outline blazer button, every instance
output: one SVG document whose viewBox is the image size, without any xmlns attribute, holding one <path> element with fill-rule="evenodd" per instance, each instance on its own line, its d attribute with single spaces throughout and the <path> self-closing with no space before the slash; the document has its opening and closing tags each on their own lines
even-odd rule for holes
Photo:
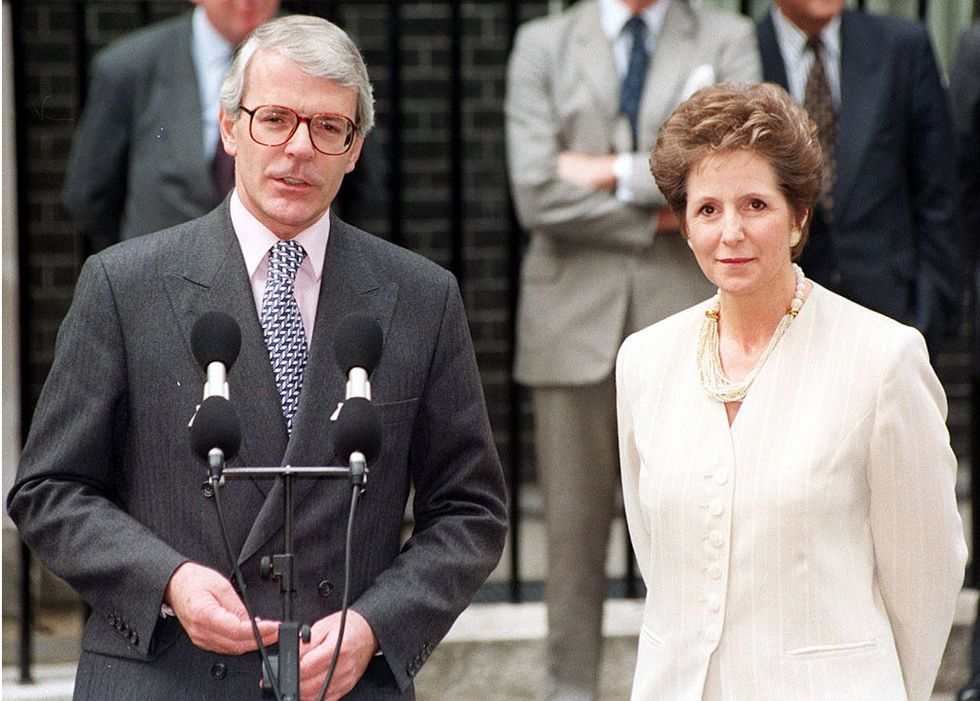
<svg viewBox="0 0 980 701">
<path fill-rule="evenodd" d="M 213 499 L 214 493 L 213 486 L 209 480 L 201 484 L 201 491 L 203 495 L 206 499 Z"/>
<path fill-rule="evenodd" d="M 217 663 L 212 666 L 211 670 L 211 674 L 213 678 L 218 679 L 224 679 L 226 675 L 227 671 L 226 665 L 223 663 Z"/>
<path fill-rule="evenodd" d="M 320 596 L 324 598 L 327 598 L 331 596 L 334 590 L 332 583 L 326 580 L 322 580 L 317 586 L 317 591 Z"/>
</svg>

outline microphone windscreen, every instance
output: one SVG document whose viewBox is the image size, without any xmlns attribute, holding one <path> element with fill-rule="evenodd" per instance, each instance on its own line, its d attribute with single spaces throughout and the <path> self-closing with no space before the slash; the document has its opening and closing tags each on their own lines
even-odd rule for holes
<svg viewBox="0 0 980 701">
<path fill-rule="evenodd" d="M 380 451 L 382 440 L 381 426 L 376 409 L 370 401 L 361 397 L 353 397 L 344 402 L 335 424 L 336 437 L 335 441 L 336 451 L 342 459 L 347 460 L 353 452 L 362 452 L 368 462 L 372 461 Z"/>
<path fill-rule="evenodd" d="M 214 448 L 222 449 L 226 461 L 236 455 L 241 441 L 241 430 L 237 414 L 229 400 L 221 396 L 212 396 L 205 399 L 200 406 L 189 429 L 191 446 L 194 452 L 207 462 L 209 452 Z"/>
<path fill-rule="evenodd" d="M 192 329 L 191 340 L 192 352 L 199 363 L 206 371 L 209 364 L 216 361 L 222 363 L 228 371 L 237 359 L 241 344 L 241 333 L 238 323 L 229 315 L 223 312 L 210 311 L 201 315 L 196 321 Z"/>
<path fill-rule="evenodd" d="M 345 375 L 354 367 L 363 368 L 370 374 L 377 364 L 382 352 L 383 338 L 381 327 L 374 318 L 366 314 L 351 314 L 344 318 L 339 325 L 335 334 L 334 347 L 336 358 Z"/>
</svg>

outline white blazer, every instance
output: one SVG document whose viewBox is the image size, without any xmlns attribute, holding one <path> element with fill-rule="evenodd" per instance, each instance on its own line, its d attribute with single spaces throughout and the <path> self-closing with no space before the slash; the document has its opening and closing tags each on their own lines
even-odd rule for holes
<svg viewBox="0 0 980 701">
<path fill-rule="evenodd" d="M 752 386 L 730 428 L 723 404 L 707 397 L 700 384 L 695 363 L 696 343 L 707 302 L 684 311 L 628 337 L 619 352 L 616 377 L 623 484 L 629 530 L 647 590 L 632 697 L 633 701 L 928 701 L 950 629 L 967 553 L 954 493 L 956 463 L 945 424 L 946 400 L 918 332 L 816 286 Z"/>
</svg>

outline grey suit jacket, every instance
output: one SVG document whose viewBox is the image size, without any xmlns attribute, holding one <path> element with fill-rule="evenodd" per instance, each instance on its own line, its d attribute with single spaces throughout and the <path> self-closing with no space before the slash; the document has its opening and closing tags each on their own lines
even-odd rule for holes
<svg viewBox="0 0 980 701">
<path fill-rule="evenodd" d="M 674 0 L 667 13 L 651 60 L 640 107 L 635 202 L 623 202 L 611 192 L 589 190 L 557 178 L 555 160 L 565 150 L 598 155 L 631 151 L 627 120 L 619 114 L 619 80 L 610 45 L 601 30 L 597 0 L 582 0 L 560 15 L 552 15 L 521 25 L 509 63 L 506 104 L 508 165 L 518 220 L 531 236 L 521 273 L 515 373 L 519 381 L 532 385 L 593 383 L 610 374 L 631 313 L 642 327 L 710 295 L 711 290 L 684 247 L 683 269 L 670 279 L 662 279 L 650 254 L 658 209 L 667 206 L 645 164 L 661 124 L 690 92 L 713 82 L 759 80 L 761 71 L 752 24 L 747 18 Z"/>
<path fill-rule="evenodd" d="M 209 156 L 204 154 L 199 89 L 191 51 L 191 14 L 187 14 L 160 23 L 130 35 L 97 54 L 91 65 L 92 80 L 70 154 L 64 190 L 65 204 L 95 251 L 112 243 L 182 223 L 212 210 L 222 199 L 215 191 Z"/>
<path fill-rule="evenodd" d="M 330 416 L 343 396 L 345 377 L 333 358 L 332 337 L 338 322 L 352 311 L 374 315 L 384 331 L 384 351 L 372 378 L 373 398 L 383 421 L 383 451 L 370 467 L 370 481 L 355 524 L 351 602 L 372 626 L 383 651 L 349 699 L 413 698 L 411 679 L 500 558 L 506 525 L 504 488 L 458 288 L 451 274 L 428 261 L 333 218 L 309 359 L 292 437 L 288 438 L 241 251 L 233 234 L 227 201 L 206 216 L 157 234 L 117 245 L 87 260 L 70 310 L 59 333 L 55 360 L 34 418 L 8 508 L 26 542 L 53 571 L 68 581 L 94 609 L 85 630 L 76 699 L 258 699 L 259 662 L 256 654 L 229 658 L 195 649 L 173 619 L 160 619 L 161 598 L 172 571 L 187 559 L 230 573 L 211 500 L 203 489 L 207 468 L 190 450 L 186 424 L 201 396 L 203 377 L 188 344 L 193 323 L 203 311 L 220 310 L 232 315 L 242 328 L 242 350 L 227 379 L 244 431 L 239 457 L 231 465 L 337 465 Z M 339 609 L 349 485 L 346 480 L 303 480 L 297 485 L 295 501 L 300 618 L 311 622 Z M 282 548 L 282 490 L 279 481 L 230 481 L 221 492 L 231 545 L 244 572 L 255 615 L 277 619 L 281 614 L 278 584 L 259 579 L 259 559 Z M 414 486 L 414 533 L 402 546 L 401 530 L 406 500 Z"/>
</svg>

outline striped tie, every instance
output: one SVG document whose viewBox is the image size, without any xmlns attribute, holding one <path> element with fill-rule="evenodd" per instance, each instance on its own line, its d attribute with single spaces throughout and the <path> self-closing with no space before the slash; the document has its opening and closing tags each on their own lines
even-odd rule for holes
<svg viewBox="0 0 980 701">
<path fill-rule="evenodd" d="M 268 275 L 262 305 L 260 320 L 276 381 L 287 431 L 291 432 L 299 398 L 308 351 L 304 327 L 294 292 L 296 275 L 306 253 L 300 244 L 294 241 L 280 241 L 270 250 Z"/>
</svg>

